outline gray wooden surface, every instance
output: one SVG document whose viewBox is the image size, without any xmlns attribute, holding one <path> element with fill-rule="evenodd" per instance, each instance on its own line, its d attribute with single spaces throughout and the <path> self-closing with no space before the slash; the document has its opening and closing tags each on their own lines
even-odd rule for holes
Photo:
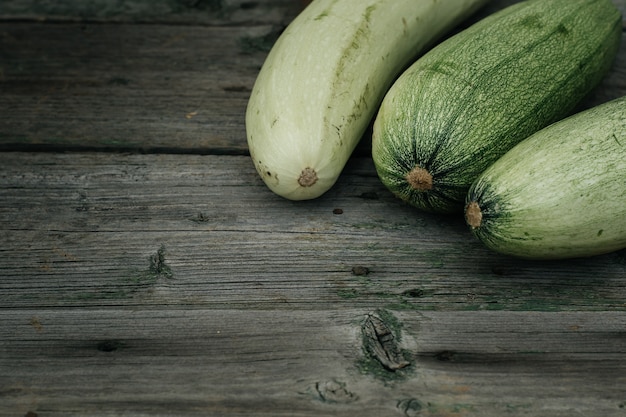
<svg viewBox="0 0 626 417">
<path fill-rule="evenodd" d="M 419 213 L 392 197 L 377 179 L 365 138 L 335 188 L 318 200 L 294 203 L 273 195 L 258 177 L 247 154 L 243 114 L 250 90 L 272 40 L 306 3 L 287 0 L 242 1 L 144 0 L 55 1 L 3 0 L 0 9 L 0 416 L 499 416 L 626 416 L 626 250 L 594 258 L 554 262 L 529 262 L 494 254 L 472 238 L 461 219 Z M 626 94 L 626 38 L 612 71 L 580 107 L 588 107 Z M 495 0 L 473 20 L 516 1 Z M 626 2 L 614 1 L 624 13 Z"/>
</svg>

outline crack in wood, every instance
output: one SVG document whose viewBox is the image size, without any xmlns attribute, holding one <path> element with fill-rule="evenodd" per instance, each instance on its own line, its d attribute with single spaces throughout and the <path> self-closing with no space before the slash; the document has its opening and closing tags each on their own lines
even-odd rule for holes
<svg viewBox="0 0 626 417">
<path fill-rule="evenodd" d="M 150 273 L 154 275 L 155 278 L 161 277 L 168 278 L 168 279 L 173 277 L 171 269 L 166 263 L 165 258 L 166 249 L 164 245 L 161 246 L 156 253 L 150 256 L 150 264 L 149 269 Z"/>
</svg>

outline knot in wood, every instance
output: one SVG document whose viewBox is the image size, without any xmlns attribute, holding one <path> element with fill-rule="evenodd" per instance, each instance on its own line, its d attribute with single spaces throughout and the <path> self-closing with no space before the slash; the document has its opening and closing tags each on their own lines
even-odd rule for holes
<svg viewBox="0 0 626 417">
<path fill-rule="evenodd" d="M 365 350 L 386 369 L 393 372 L 406 367 L 411 363 L 404 359 L 395 337 L 392 331 L 386 323 L 379 317 L 370 313 L 361 327 L 363 331 Z"/>
</svg>

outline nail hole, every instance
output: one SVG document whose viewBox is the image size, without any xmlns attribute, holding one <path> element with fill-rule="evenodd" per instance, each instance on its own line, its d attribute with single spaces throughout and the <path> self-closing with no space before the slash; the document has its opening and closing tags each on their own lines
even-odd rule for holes
<svg viewBox="0 0 626 417">
<path fill-rule="evenodd" d="M 370 271 L 367 267 L 361 266 L 356 266 L 352 268 L 352 274 L 358 276 L 363 276 L 368 275 Z"/>
<path fill-rule="evenodd" d="M 423 296 L 424 294 L 424 290 L 417 288 L 415 289 L 410 289 L 403 292 L 403 295 L 414 298 L 419 298 Z"/>
</svg>

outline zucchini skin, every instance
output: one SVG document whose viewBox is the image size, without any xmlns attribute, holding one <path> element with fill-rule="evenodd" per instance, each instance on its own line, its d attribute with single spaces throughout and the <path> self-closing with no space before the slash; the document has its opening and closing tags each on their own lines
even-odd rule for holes
<svg viewBox="0 0 626 417">
<path fill-rule="evenodd" d="M 626 248 L 626 96 L 582 112 L 549 126 L 526 139 L 509 151 L 478 177 L 469 190 L 466 201 L 466 220 L 474 235 L 492 250 L 517 257 L 535 259 L 561 259 L 593 256 Z"/>
<path fill-rule="evenodd" d="M 393 85 L 385 97 L 374 124 L 372 154 L 378 174 L 385 186 L 401 199 L 422 210 L 443 213 L 462 213 L 467 190 L 479 174 L 517 143 L 544 127 L 570 114 L 576 104 L 596 86 L 611 67 L 619 47 L 622 25 L 620 13 L 610 0 L 529 0 L 508 7 L 491 15 L 433 48 L 405 71 Z"/>
<path fill-rule="evenodd" d="M 370 124 L 385 93 L 397 75 L 437 39 L 489 0 L 418 1 L 414 0 L 314 0 L 283 32 L 269 53 L 259 73 L 251 94 L 246 112 L 246 134 L 251 157 L 259 174 L 267 186 L 278 195 L 293 200 L 313 199 L 322 195 L 334 185 L 354 149 Z"/>
</svg>

